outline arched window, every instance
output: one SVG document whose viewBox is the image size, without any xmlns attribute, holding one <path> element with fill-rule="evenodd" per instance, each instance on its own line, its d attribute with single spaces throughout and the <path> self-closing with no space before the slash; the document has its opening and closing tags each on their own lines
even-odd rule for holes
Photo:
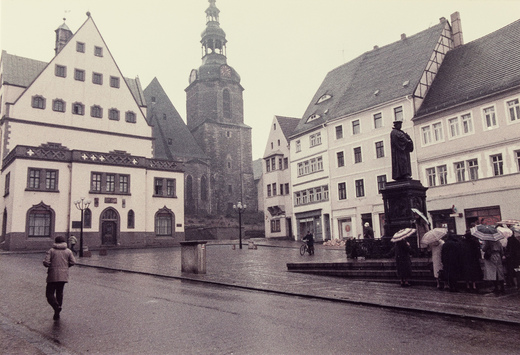
<svg viewBox="0 0 520 355">
<path fill-rule="evenodd" d="M 192 200 L 193 198 L 193 180 L 191 176 L 192 175 L 188 175 L 186 179 L 185 196 L 186 199 L 188 200 Z"/>
<path fill-rule="evenodd" d="M 84 217 L 83 224 L 84 228 L 91 228 L 92 220 L 92 214 L 91 210 L 87 208 L 87 209 L 84 210 Z"/>
<path fill-rule="evenodd" d="M 155 232 L 157 236 L 173 236 L 174 216 L 173 212 L 165 206 L 156 213 L 155 218 Z"/>
<path fill-rule="evenodd" d="M 47 205 L 42 202 L 40 204 L 36 205 L 29 209 L 27 213 L 27 233 L 29 237 L 51 237 L 53 230 L 54 211 Z"/>
<path fill-rule="evenodd" d="M 130 229 L 131 229 L 135 228 L 135 214 L 133 210 L 131 210 L 128 212 L 127 221 L 127 228 Z"/>
<path fill-rule="evenodd" d="M 231 99 L 230 92 L 228 89 L 224 89 L 223 92 L 223 117 L 226 118 L 231 118 Z"/>
<path fill-rule="evenodd" d="M 200 186 L 201 192 L 201 200 L 206 201 L 208 196 L 207 195 L 208 186 L 207 185 L 207 179 L 205 175 L 204 174 L 201 178 L 201 188 Z"/>
</svg>

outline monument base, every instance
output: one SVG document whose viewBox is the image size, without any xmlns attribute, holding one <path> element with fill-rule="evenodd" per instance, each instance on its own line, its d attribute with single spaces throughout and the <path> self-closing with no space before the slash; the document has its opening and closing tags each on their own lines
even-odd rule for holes
<svg viewBox="0 0 520 355">
<path fill-rule="evenodd" d="M 405 228 L 416 228 L 417 224 L 422 222 L 416 219 L 423 219 L 414 210 L 420 212 L 423 216 L 427 216 L 426 201 L 426 192 L 427 188 L 422 185 L 420 181 L 416 180 L 401 180 L 399 181 L 387 182 L 385 187 L 381 191 L 384 203 L 385 215 L 385 219 L 384 238 L 390 238 L 398 231 Z"/>
</svg>

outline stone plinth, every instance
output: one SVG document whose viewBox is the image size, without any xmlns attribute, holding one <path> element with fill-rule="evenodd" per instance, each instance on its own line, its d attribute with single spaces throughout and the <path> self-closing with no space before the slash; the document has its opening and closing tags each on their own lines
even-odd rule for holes
<svg viewBox="0 0 520 355">
<path fill-rule="evenodd" d="M 181 246 L 181 271 L 189 273 L 204 274 L 206 273 L 206 245 L 207 241 L 183 241 L 185 242 L 180 242 Z"/>
<path fill-rule="evenodd" d="M 415 228 L 416 216 L 412 210 L 413 208 L 419 211 L 424 215 L 427 216 L 426 201 L 426 192 L 427 188 L 422 185 L 419 180 L 405 180 L 399 181 L 388 182 L 381 192 L 383 197 L 385 213 L 385 225 L 384 238 L 390 238 L 398 231 L 405 228 Z"/>
</svg>

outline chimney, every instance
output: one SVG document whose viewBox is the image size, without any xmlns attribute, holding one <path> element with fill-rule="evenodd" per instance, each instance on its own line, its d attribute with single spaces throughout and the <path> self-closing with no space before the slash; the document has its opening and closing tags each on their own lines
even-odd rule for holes
<svg viewBox="0 0 520 355">
<path fill-rule="evenodd" d="M 406 34 L 404 33 L 402 34 L 401 35 L 401 40 L 405 40 L 406 38 Z"/>
<path fill-rule="evenodd" d="M 451 15 L 452 33 L 454 45 L 454 49 L 464 44 L 462 31 L 460 15 L 459 12 L 456 12 L 452 14 Z"/>
<path fill-rule="evenodd" d="M 56 56 L 63 48 L 67 43 L 73 35 L 73 33 L 72 32 L 64 22 L 64 23 L 55 30 L 56 34 L 55 51 Z M 65 17 L 64 20 L 65 22 Z"/>
</svg>

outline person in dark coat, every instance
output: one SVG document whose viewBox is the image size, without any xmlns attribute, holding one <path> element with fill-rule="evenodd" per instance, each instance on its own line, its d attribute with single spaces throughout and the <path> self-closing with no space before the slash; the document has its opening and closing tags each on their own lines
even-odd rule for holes
<svg viewBox="0 0 520 355">
<path fill-rule="evenodd" d="M 483 274 L 481 266 L 481 252 L 480 241 L 467 230 L 465 234 L 462 242 L 463 260 L 464 271 L 463 272 L 464 279 L 466 282 L 466 290 L 473 292 L 478 292 L 477 286 L 477 282 L 483 280 Z"/>
<path fill-rule="evenodd" d="M 303 241 L 306 241 L 308 248 L 309 255 L 313 255 L 314 253 L 314 240 L 313 235 L 309 230 L 308 233 L 304 236 Z"/>
<path fill-rule="evenodd" d="M 444 273 L 448 283 L 448 287 L 451 292 L 457 292 L 457 282 L 463 278 L 464 265 L 463 260 L 462 243 L 458 237 L 450 231 L 447 236 L 441 252 L 441 257 Z"/>
<path fill-rule="evenodd" d="M 46 292 L 46 297 L 48 302 L 52 307 L 54 311 L 54 320 L 58 320 L 62 309 L 64 284 L 68 282 L 68 269 L 76 263 L 75 259 L 71 250 L 67 248 L 67 243 L 64 237 L 59 236 L 55 238 L 55 243 L 53 247 L 47 251 L 46 255 L 43 261 L 43 265 L 48 268 Z"/>
<path fill-rule="evenodd" d="M 401 286 L 404 287 L 411 286 L 409 280 L 412 275 L 411 250 L 410 244 L 404 239 L 395 243 L 394 249 L 396 261 L 396 265 L 398 277 L 401 279 Z"/>
<path fill-rule="evenodd" d="M 514 286 L 519 289 L 519 273 L 514 270 L 520 267 L 520 233 L 515 231 L 513 235 L 507 239 L 507 243 L 505 252 L 506 260 L 507 285 L 511 287 Z"/>
</svg>

